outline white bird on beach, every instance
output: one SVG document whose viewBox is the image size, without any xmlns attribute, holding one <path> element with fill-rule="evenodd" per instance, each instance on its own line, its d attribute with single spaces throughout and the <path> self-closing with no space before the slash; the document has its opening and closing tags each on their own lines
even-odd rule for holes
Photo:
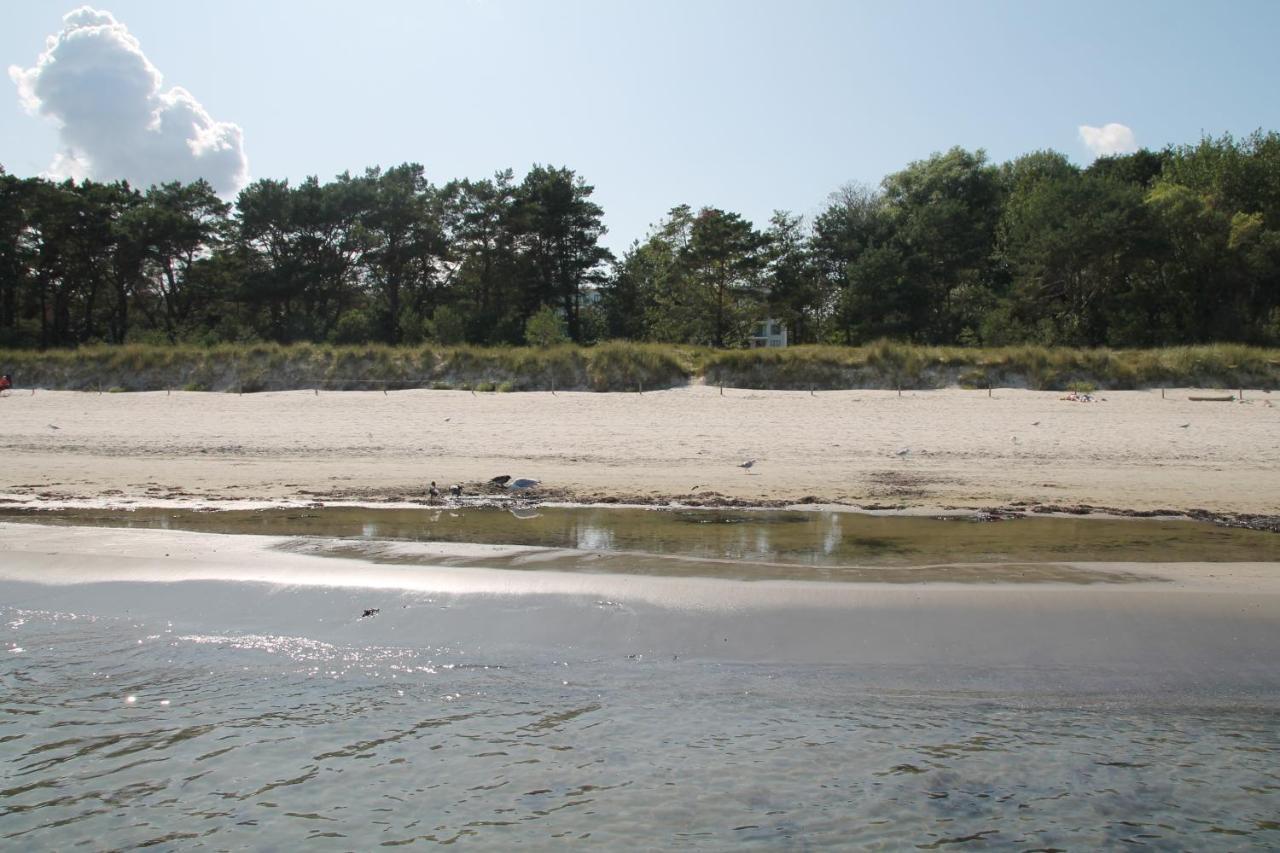
<svg viewBox="0 0 1280 853">
<path fill-rule="evenodd" d="M 750 469 L 756 464 L 758 460 L 750 459 L 736 466 L 742 468 L 748 473 L 750 473 Z"/>
<path fill-rule="evenodd" d="M 508 487 L 512 489 L 524 489 L 531 488 L 540 484 L 539 480 L 528 478 L 518 478 L 508 483 Z"/>
<path fill-rule="evenodd" d="M 903 447 L 894 453 L 899 457 L 904 457 L 908 455 L 912 450 L 908 447 Z"/>
</svg>

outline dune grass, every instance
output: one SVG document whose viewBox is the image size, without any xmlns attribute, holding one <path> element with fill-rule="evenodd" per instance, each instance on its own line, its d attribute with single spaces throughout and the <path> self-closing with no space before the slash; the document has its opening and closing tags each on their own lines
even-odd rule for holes
<svg viewBox="0 0 1280 853">
<path fill-rule="evenodd" d="M 589 347 L 417 347 L 249 344 L 212 346 L 101 345 L 69 350 L 0 350 L 0 372 L 12 374 L 19 388 L 128 391 L 178 389 L 235 392 L 302 389 L 335 390 L 419 388 L 516 391 L 553 390 L 640 391 L 678 386 L 699 375 L 709 384 L 764 389 L 1004 387 L 1062 390 L 1087 382 L 1103 390 L 1170 386 L 1280 388 L 1280 350 L 1229 344 L 1136 350 L 1080 349 L 1017 346 L 991 349 L 921 346 L 882 341 L 860 347 L 802 346 L 783 349 L 715 350 L 674 345 L 611 342 Z"/>
<path fill-rule="evenodd" d="M 550 348 L 340 346 L 301 344 L 289 346 L 273 344 L 219 345 L 211 347 L 138 345 L 84 347 L 72 350 L 0 350 L 0 371 L 12 374 L 18 387 L 81 390 L 118 389 L 132 391 L 176 389 L 240 392 L 301 389 L 340 390 L 421 388 L 518 391 L 555 389 L 613 391 L 669 387 L 687 382 L 692 369 L 674 348 L 643 344 L 611 343 L 587 348 L 564 345 Z"/>
<path fill-rule="evenodd" d="M 704 369 L 707 383 L 756 388 L 930 388 L 956 386 L 979 388 L 1009 386 L 1048 390 L 1067 390 L 1073 383 L 1090 382 L 1102 389 L 1129 389 L 1168 386 L 1280 388 L 1280 350 L 1227 344 L 1135 350 L 1052 348 L 1028 345 L 998 348 L 921 346 L 881 341 L 863 347 L 803 346 L 780 349 L 719 351 L 708 357 Z"/>
</svg>

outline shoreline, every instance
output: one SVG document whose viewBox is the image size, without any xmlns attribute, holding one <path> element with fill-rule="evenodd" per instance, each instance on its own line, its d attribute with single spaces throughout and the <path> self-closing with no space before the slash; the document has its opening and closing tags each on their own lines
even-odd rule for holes
<svg viewBox="0 0 1280 853">
<path fill-rule="evenodd" d="M 440 564 L 457 557 L 467 565 L 380 563 L 357 555 L 329 556 L 281 548 L 287 537 L 5 524 L 0 529 L 11 546 L 0 566 L 0 596 L 11 611 L 124 619 L 237 642 L 236 637 L 295 638 L 361 648 L 463 648 L 476 661 L 661 661 L 673 665 L 735 663 L 808 664 L 850 667 L 870 687 L 918 689 L 923 676 L 932 689 L 968 691 L 987 687 L 1012 694 L 1208 695 L 1214 691 L 1239 690 L 1270 701 L 1280 694 L 1280 671 L 1273 652 L 1280 635 L 1280 576 L 1275 563 L 1077 563 L 1057 568 L 1095 573 L 1093 581 L 1072 583 L 1058 575 L 1022 582 L 1001 581 L 999 566 L 959 582 L 916 577 L 906 581 L 743 580 L 558 571 L 547 549 L 442 544 L 411 546 Z M 483 567 L 513 555 L 528 560 L 520 569 Z"/>
<path fill-rule="evenodd" d="M 993 506 L 863 505 L 840 503 L 732 500 L 684 501 L 674 496 L 666 497 L 597 500 L 544 499 L 535 492 L 524 498 L 437 499 L 398 501 L 216 498 L 190 499 L 79 497 L 50 499 L 0 493 L 0 517 L 8 510 L 22 513 L 76 510 L 98 510 L 116 513 L 150 509 L 191 510 L 205 512 L 335 508 L 374 509 L 451 509 L 494 508 L 507 509 L 530 507 L 577 509 L 676 511 L 684 510 L 741 511 L 835 512 L 882 517 L 944 517 L 994 522 L 1030 518 L 1080 518 L 1102 520 L 1134 519 L 1201 522 L 1217 526 L 1280 533 L 1280 514 L 1217 513 L 1204 509 L 1134 509 L 1092 506 L 1020 505 Z"/>
</svg>

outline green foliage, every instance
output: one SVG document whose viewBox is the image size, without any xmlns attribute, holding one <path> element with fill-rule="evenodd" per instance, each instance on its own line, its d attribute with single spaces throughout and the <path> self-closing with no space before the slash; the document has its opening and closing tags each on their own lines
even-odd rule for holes
<svg viewBox="0 0 1280 853">
<path fill-rule="evenodd" d="M 525 326 L 525 342 L 532 346 L 545 348 L 568 341 L 568 336 L 563 319 L 555 310 L 544 304 L 540 309 L 529 318 Z"/>
<path fill-rule="evenodd" d="M 463 317 L 457 310 L 446 305 L 436 308 L 427 324 L 427 332 L 430 339 L 441 345 L 451 346 L 463 343 L 465 339 L 465 326 Z"/>
<path fill-rule="evenodd" d="M 784 322 L 792 343 L 870 345 L 882 338 L 936 346 L 1160 347 L 1228 342 L 1280 346 L 1280 134 L 1260 131 L 1098 160 L 1082 170 L 1054 151 L 1036 151 L 997 166 L 980 150 L 954 148 L 908 164 L 874 188 L 844 187 L 810 222 L 779 210 L 762 232 L 732 210 L 679 205 L 613 264 L 593 188 L 571 169 L 537 164 L 520 180 L 507 168 L 484 180 L 457 179 L 436 187 L 414 163 L 297 182 L 263 179 L 248 185 L 230 206 L 203 181 L 169 183 L 138 191 L 126 184 L 21 179 L 0 171 L 0 347 L 51 349 L 132 343 L 192 347 L 313 342 L 417 347 L 412 363 L 396 357 L 398 382 L 433 373 L 432 347 L 537 345 L 553 349 L 562 337 L 579 344 L 615 339 L 725 348 L 745 345 L 752 326 L 765 319 Z M 586 381 L 585 356 L 522 382 Z M 553 334 L 544 314 L 529 333 L 529 321 L 546 306 L 563 318 L 562 334 Z M 1058 366 L 1044 364 L 1036 382 L 1068 381 Z M 913 375 L 911 361 L 885 368 Z"/>
<path fill-rule="evenodd" d="M 368 312 L 360 309 L 353 309 L 342 314 L 330 335 L 330 339 L 333 343 L 344 344 L 357 344 L 366 343 L 372 340 L 375 334 L 375 325 L 373 319 Z"/>
</svg>

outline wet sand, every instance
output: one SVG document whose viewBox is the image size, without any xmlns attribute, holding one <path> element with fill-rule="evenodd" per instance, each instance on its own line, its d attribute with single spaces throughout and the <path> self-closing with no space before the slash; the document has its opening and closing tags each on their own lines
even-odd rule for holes
<svg viewBox="0 0 1280 853">
<path fill-rule="evenodd" d="M 952 577 L 944 566 L 902 582 L 841 583 L 733 580 L 555 571 L 554 553 L 536 571 L 483 568 L 517 552 L 537 557 L 539 549 L 457 544 L 427 546 L 439 560 L 464 559 L 467 566 L 374 563 L 354 556 L 337 559 L 280 547 L 295 540 L 273 537 L 5 524 L 0 531 L 11 547 L 0 563 L 0 595 L 8 606 L 31 610 L 169 620 L 189 631 L 303 636 L 325 642 L 426 646 L 441 644 L 488 654 L 548 658 L 566 650 L 603 657 L 854 665 L 880 687 L 1091 692 L 1186 692 L 1236 690 L 1272 696 L 1280 689 L 1280 574 L 1273 563 L 1090 563 L 1058 567 L 1093 574 L 1091 582 L 1057 575 L 1014 583 L 1007 567 L 993 566 Z"/>
<path fill-rule="evenodd" d="M 1067 403 L 1059 393 L 1005 389 L 896 392 L 864 391 L 819 392 L 753 391 L 696 386 L 642 394 L 542 393 L 483 394 L 443 391 L 227 394 L 174 392 L 111 394 L 44 392 L 0 398 L 5 427 L 1 441 L 0 498 L 47 503 L 76 498 L 114 502 L 253 500 L 426 500 L 428 483 L 478 483 L 500 474 L 540 479 L 542 497 L 586 502 L 823 503 L 892 508 L 1086 506 L 1139 511 L 1280 515 L 1280 397 L 1245 389 L 1245 403 L 1191 403 L 1189 390 L 1104 392 L 1105 403 Z M 747 459 L 761 460 L 749 473 L 735 466 Z"/>
</svg>

